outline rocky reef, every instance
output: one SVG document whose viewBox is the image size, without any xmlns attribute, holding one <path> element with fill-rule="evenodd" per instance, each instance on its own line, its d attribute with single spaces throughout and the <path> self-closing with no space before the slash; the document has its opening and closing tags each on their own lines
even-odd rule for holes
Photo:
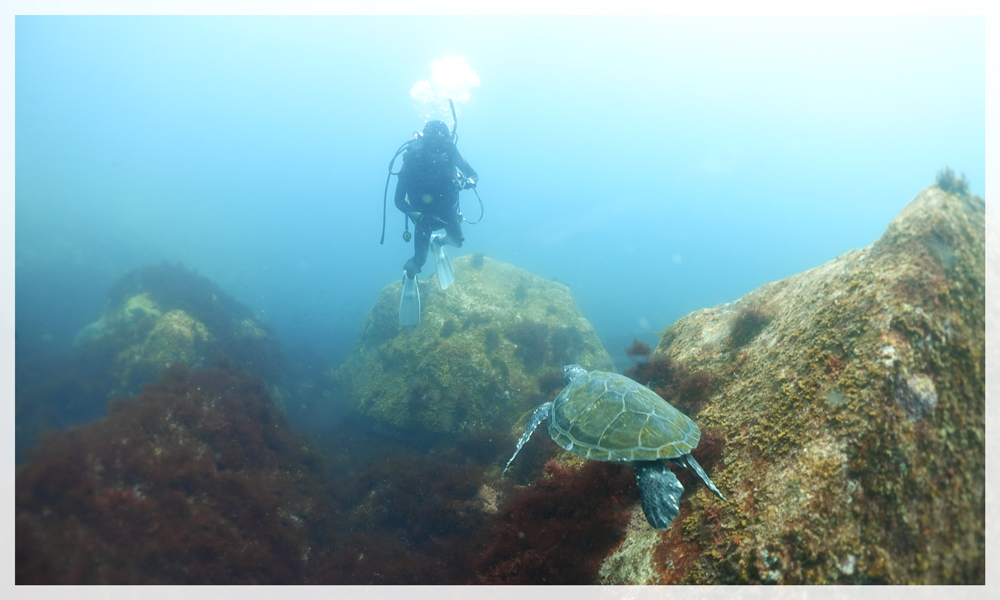
<svg viewBox="0 0 1000 600">
<path fill-rule="evenodd" d="M 170 367 L 135 399 L 118 399 L 105 419 L 46 437 L 16 474 L 16 581 L 20 584 L 302 583 L 307 578 L 330 524 L 322 488 L 321 457 L 304 438 L 292 432 L 263 381 L 225 362 L 213 368 L 191 371 L 181 363 Z"/>
<path fill-rule="evenodd" d="M 919 193 L 874 244 L 787 279 L 767 284 L 734 302 L 690 314 L 666 329 L 650 361 L 668 359 L 692 372 L 709 372 L 713 391 L 692 417 L 723 440 L 721 458 L 709 474 L 730 501 L 725 505 L 700 486 L 686 490 L 675 525 L 663 532 L 635 526 L 601 566 L 600 581 L 611 584 L 697 583 L 702 584 L 783 583 L 981 584 L 985 582 L 985 209 L 983 198 L 933 185 Z"/>
<path fill-rule="evenodd" d="M 208 279 L 179 265 L 165 263 L 131 270 L 109 287 L 105 308 L 99 318 L 78 331 L 71 353 L 64 355 L 35 357 L 17 364 L 15 402 L 17 460 L 21 461 L 42 430 L 59 430 L 105 416 L 110 398 L 135 396 L 145 385 L 158 379 L 164 367 L 181 364 L 193 369 L 210 366 L 221 356 L 246 370 L 263 377 L 275 387 L 285 371 L 285 355 L 271 328 L 256 317 L 250 309 L 233 298 Z"/>
<path fill-rule="evenodd" d="M 420 435 L 438 438 L 479 431 L 511 431 L 518 418 L 546 400 L 554 388 L 561 387 L 561 366 L 575 361 L 589 369 L 613 370 L 613 365 L 589 322 L 581 316 L 568 287 L 480 255 L 458 257 L 452 262 L 458 283 L 442 292 L 433 276 L 419 283 L 422 303 L 422 322 L 410 332 L 397 325 L 401 282 L 387 285 L 362 323 L 355 351 L 331 376 L 337 388 L 356 406 L 358 412 L 387 425 Z"/>
<path fill-rule="evenodd" d="M 566 532 L 602 531 L 611 543 L 617 541 L 607 523 L 593 524 L 596 519 L 612 520 L 617 515 L 598 501 L 581 508 L 590 519 L 580 524 L 577 512 L 563 516 L 559 533 L 519 539 L 509 525 L 490 535 L 513 484 L 482 474 L 492 467 L 491 452 L 478 452 L 475 440 L 460 444 L 447 440 L 428 448 L 414 448 L 345 422 L 326 430 L 320 442 L 300 435 L 285 413 L 276 406 L 271 387 L 224 359 L 211 368 L 190 370 L 182 364 L 173 365 L 136 397 L 114 401 L 108 417 L 61 432 L 47 434 L 17 471 L 15 501 L 16 543 L 15 577 L 18 584 L 451 584 L 477 581 L 484 547 L 490 539 L 490 581 L 504 582 L 504 559 L 524 544 L 550 557 L 535 568 L 557 567 L 565 574 L 579 572 L 580 553 L 563 547 Z M 538 522 L 551 498 L 530 486 L 513 505 L 526 513 L 517 524 Z M 608 483 L 595 475 L 583 481 L 576 475 L 559 479 L 560 506 L 571 506 L 565 495 L 590 491 Z M 587 554 L 588 564 L 599 562 L 608 543 Z"/>
</svg>

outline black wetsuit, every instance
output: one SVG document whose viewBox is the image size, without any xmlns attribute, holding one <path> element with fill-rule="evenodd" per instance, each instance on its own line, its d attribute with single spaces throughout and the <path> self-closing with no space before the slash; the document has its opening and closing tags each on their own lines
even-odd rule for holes
<svg viewBox="0 0 1000 600">
<path fill-rule="evenodd" d="M 426 136 L 412 144 L 403 156 L 403 162 L 399 174 L 394 202 L 398 209 L 409 215 L 415 226 L 413 239 L 415 252 L 413 257 L 403 266 L 407 276 L 411 278 L 418 274 L 426 261 L 431 234 L 434 230 L 445 229 L 447 243 L 460 248 L 464 240 L 462 229 L 462 216 L 459 210 L 459 193 L 462 187 L 458 171 L 474 181 L 478 179 L 478 175 L 448 138 L 441 136 Z"/>
</svg>

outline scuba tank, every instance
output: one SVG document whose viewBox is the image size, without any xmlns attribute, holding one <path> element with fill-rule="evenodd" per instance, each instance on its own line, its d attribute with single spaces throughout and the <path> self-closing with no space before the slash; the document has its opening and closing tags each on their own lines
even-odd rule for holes
<svg viewBox="0 0 1000 600">
<path fill-rule="evenodd" d="M 384 244 L 386 222 L 387 216 L 387 195 L 389 183 L 393 175 L 398 176 L 400 172 L 393 172 L 394 162 L 400 155 L 409 150 L 416 144 L 422 140 L 423 133 L 418 132 L 414 132 L 413 138 L 403 143 L 395 153 L 388 166 L 388 173 L 384 191 L 383 202 L 383 227 L 380 241 L 380 245 Z M 457 116 L 453 101 L 449 98 L 449 103 L 454 123 L 451 133 L 451 141 L 452 145 L 457 147 L 458 136 L 457 135 Z M 409 230 L 409 224 L 410 220 L 409 215 L 404 215 L 404 229 L 403 238 L 405 242 L 410 242 L 411 236 Z M 481 211 L 480 219 L 469 224 L 476 224 L 481 221 L 484 212 L 482 201 L 474 186 L 473 189 L 480 203 Z M 460 179 L 460 189 L 465 189 L 465 179 Z"/>
</svg>

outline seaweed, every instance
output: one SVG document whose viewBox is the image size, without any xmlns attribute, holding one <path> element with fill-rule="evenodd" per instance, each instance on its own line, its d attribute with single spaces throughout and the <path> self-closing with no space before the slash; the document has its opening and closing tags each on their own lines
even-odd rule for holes
<svg viewBox="0 0 1000 600">
<path fill-rule="evenodd" d="M 588 460 L 579 468 L 567 467 L 553 460 L 546 464 L 542 475 L 516 493 L 500 508 L 492 527 L 491 539 L 477 561 L 477 576 L 470 582 L 485 584 L 551 584 L 575 585 L 596 583 L 599 568 L 607 553 L 621 541 L 631 515 L 628 509 L 639 497 L 631 467 L 626 465 Z"/>
<path fill-rule="evenodd" d="M 135 400 L 113 402 L 111 413 L 100 422 L 48 436 L 16 474 L 17 547 L 15 569 L 17 583 L 121 584 L 126 583 L 294 583 L 302 580 L 307 566 L 303 556 L 330 527 L 318 477 L 322 462 L 306 441 L 293 434 L 272 400 L 263 381 L 224 362 L 215 368 L 192 372 L 181 364 L 165 370 L 163 379 L 147 387 Z"/>
<path fill-rule="evenodd" d="M 516 344 L 514 354 L 523 362 L 526 371 L 531 372 L 537 371 L 542 365 L 546 364 L 551 348 L 548 338 L 549 334 L 549 326 L 527 319 L 506 328 L 504 333 L 509 340 Z"/>
<path fill-rule="evenodd" d="M 652 352 L 652 348 L 647 344 L 635 338 L 631 344 L 625 349 L 625 354 L 634 361 L 640 363 L 646 362 Z"/>
<path fill-rule="evenodd" d="M 510 374 L 510 369 L 506 363 L 499 355 L 492 355 L 490 358 L 490 363 L 498 372 L 500 376 L 500 380 L 505 381 L 509 380 Z"/>
<path fill-rule="evenodd" d="M 678 389 L 676 407 L 689 416 L 696 414 L 700 411 L 710 396 L 715 383 L 714 375 L 705 370 L 699 370 L 687 376 L 681 383 Z"/>
<path fill-rule="evenodd" d="M 484 331 L 484 346 L 488 354 L 489 353 L 493 353 L 498 349 L 500 342 L 500 337 L 498 331 L 491 328 Z"/>
<path fill-rule="evenodd" d="M 665 390 L 660 394 L 672 397 L 676 395 L 673 391 L 686 375 L 688 369 L 668 355 L 657 354 L 652 356 L 645 362 L 636 364 L 623 370 L 624 375 L 654 390 Z"/>
<path fill-rule="evenodd" d="M 968 182 L 963 172 L 960 177 L 956 177 L 954 171 L 947 166 L 938 172 L 936 178 L 936 182 L 939 188 L 945 192 L 954 194 L 963 197 L 969 195 Z"/>
<path fill-rule="evenodd" d="M 488 324 L 491 319 L 487 316 L 477 312 L 470 312 L 463 323 L 462 329 L 466 330 L 472 327 Z"/>
<path fill-rule="evenodd" d="M 757 336 L 771 320 L 771 316 L 760 303 L 751 301 L 743 304 L 732 322 L 727 340 L 730 346 L 734 348 L 739 348 L 747 344 Z"/>
<path fill-rule="evenodd" d="M 448 338 L 458 330 L 458 326 L 454 319 L 448 318 L 444 323 L 441 330 L 440 337 L 444 338 Z"/>
<path fill-rule="evenodd" d="M 478 492 L 483 482 L 481 471 L 474 463 L 465 461 L 455 450 L 449 449 L 435 455 L 395 454 L 391 460 L 373 462 L 351 481 L 350 497 L 362 500 L 349 509 L 348 527 L 359 536 L 355 540 L 366 559 L 353 568 L 349 581 L 357 583 L 432 584 L 455 583 L 474 574 L 469 546 L 479 544 L 474 534 L 486 524 L 482 511 L 476 508 Z M 388 544 L 395 552 L 381 554 L 379 550 Z"/>
<path fill-rule="evenodd" d="M 224 362 L 211 369 L 192 371 L 178 364 L 133 400 L 116 399 L 110 415 L 101 421 L 47 437 L 16 475 L 16 582 L 23 584 L 373 584 L 455 584 L 475 578 L 474 560 L 483 550 L 496 504 L 509 494 L 509 482 L 486 482 L 483 472 L 507 440 L 481 429 L 452 441 L 427 446 L 424 441 L 394 442 L 389 432 L 345 421 L 326 434 L 326 453 L 322 456 L 311 441 L 292 432 L 261 379 Z"/>
<path fill-rule="evenodd" d="M 569 327 L 559 328 L 552 332 L 550 339 L 551 357 L 549 364 L 556 367 L 560 367 L 578 362 L 580 354 L 588 347 L 583 337 L 579 330 L 575 327 Z"/>
</svg>

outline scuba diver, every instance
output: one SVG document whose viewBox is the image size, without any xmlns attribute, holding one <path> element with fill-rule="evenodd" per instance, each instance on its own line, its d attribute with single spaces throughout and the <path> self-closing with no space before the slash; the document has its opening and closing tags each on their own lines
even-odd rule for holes
<svg viewBox="0 0 1000 600">
<path fill-rule="evenodd" d="M 464 241 L 462 226 L 463 217 L 459 205 L 459 192 L 466 188 L 474 189 L 478 178 L 476 172 L 458 150 L 454 142 L 457 138 L 442 120 L 427 121 L 421 133 L 401 147 L 396 156 L 405 148 L 394 200 L 395 206 L 407 216 L 407 229 L 403 238 L 409 242 L 408 221 L 414 222 L 414 256 L 404 264 L 403 285 L 399 313 L 400 326 L 417 325 L 420 321 L 420 300 L 416 277 L 426 261 L 429 250 L 433 250 L 439 284 L 442 290 L 454 283 L 454 275 L 444 245 L 451 245 L 460 248 Z M 442 229 L 446 233 L 433 235 L 434 231 Z"/>
</svg>

